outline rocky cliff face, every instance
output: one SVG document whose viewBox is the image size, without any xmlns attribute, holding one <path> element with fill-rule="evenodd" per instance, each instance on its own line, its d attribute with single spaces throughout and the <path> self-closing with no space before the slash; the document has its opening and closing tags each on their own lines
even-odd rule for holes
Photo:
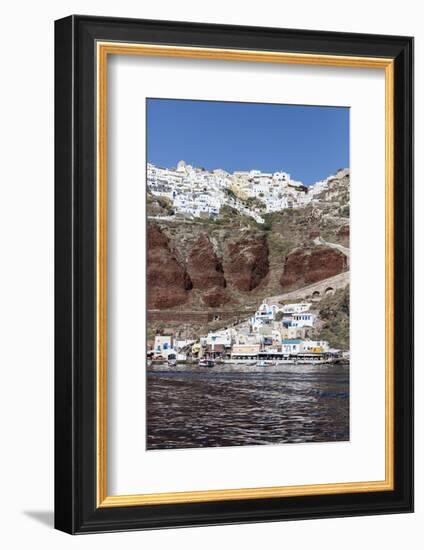
<svg viewBox="0 0 424 550">
<path fill-rule="evenodd" d="M 290 209 L 265 215 L 266 224 L 260 225 L 228 208 L 222 214 L 218 220 L 205 220 L 169 219 L 166 200 L 161 201 L 156 197 L 149 197 L 159 216 L 166 216 L 168 219 L 150 220 L 148 224 L 148 241 L 147 246 L 148 308 L 162 310 L 177 308 L 184 311 L 203 312 L 208 309 L 237 310 L 256 307 L 262 299 L 317 282 L 347 270 L 348 264 L 346 256 L 335 248 L 325 245 L 325 241 L 349 247 L 349 174 L 345 171 L 339 171 L 330 181 L 327 189 L 321 193 L 319 202 L 313 202 L 305 208 Z"/>
<path fill-rule="evenodd" d="M 257 235 L 257 236 L 239 240 L 229 243 L 227 257 L 226 255 L 225 269 L 228 279 L 233 286 L 240 291 L 247 292 L 256 288 L 266 276 L 269 270 L 269 261 L 268 257 L 269 253 L 267 239 L 265 235 Z"/>
<path fill-rule="evenodd" d="M 340 273 L 347 269 L 347 258 L 343 253 L 336 249 L 325 246 L 315 246 L 317 247 L 298 248 L 293 251 L 286 257 L 283 274 L 280 279 L 280 283 L 284 290 L 288 290 L 317 282 Z"/>
<path fill-rule="evenodd" d="M 189 230 L 185 228 L 171 229 L 153 222 L 148 224 L 148 247 L 147 262 L 148 308 L 163 310 L 183 305 L 186 310 L 203 310 L 203 308 L 223 308 L 255 303 L 264 297 L 282 290 L 286 291 L 317 282 L 347 270 L 348 265 L 346 256 L 337 249 L 323 245 L 305 244 L 279 256 L 274 253 L 272 266 L 270 262 L 270 235 L 265 232 L 238 232 L 230 233 L 219 229 L 208 234 L 199 228 Z"/>
<path fill-rule="evenodd" d="M 242 237 L 236 232 L 234 237 L 226 231 L 218 229 L 208 234 L 199 228 L 177 226 L 171 227 L 151 221 L 148 225 L 147 245 L 148 308 L 153 309 L 167 309 L 183 304 L 189 309 L 215 308 L 243 302 L 243 296 L 247 296 L 260 285 L 269 272 L 268 245 L 266 236 L 262 233 L 242 232 Z"/>
<path fill-rule="evenodd" d="M 193 288 L 202 290 L 209 289 L 213 287 L 226 288 L 226 282 L 221 261 L 218 257 L 208 236 L 204 233 L 202 233 L 191 248 L 187 263 L 187 267 L 190 273 L 191 279 L 193 283 Z"/>
<path fill-rule="evenodd" d="M 147 231 L 147 240 L 148 244 L 147 251 L 147 292 L 148 308 L 153 309 L 161 309 L 170 308 L 185 303 L 188 299 L 188 294 L 193 285 L 184 265 L 178 260 L 170 245 L 170 241 L 167 235 L 155 224 L 148 224 Z"/>
<path fill-rule="evenodd" d="M 203 304 L 209 307 L 218 307 L 225 303 L 228 299 L 224 290 L 227 285 L 221 260 L 218 258 L 213 245 L 207 234 L 202 233 L 191 247 L 187 263 L 187 267 L 193 286 L 194 291 L 202 291 L 200 298 Z"/>
</svg>

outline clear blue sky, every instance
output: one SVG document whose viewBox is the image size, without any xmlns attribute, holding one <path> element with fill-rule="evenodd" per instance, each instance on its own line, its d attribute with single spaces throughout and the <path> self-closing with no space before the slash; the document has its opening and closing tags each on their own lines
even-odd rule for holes
<svg viewBox="0 0 424 550">
<path fill-rule="evenodd" d="M 349 167 L 349 107 L 330 107 L 182 100 L 162 99 L 147 99 L 147 157 L 149 162 L 162 167 L 173 168 L 181 159 L 192 165 L 210 170 L 221 168 L 229 171 L 257 169 L 267 173 L 282 170 L 291 174 L 293 179 L 300 180 L 309 185 L 334 173 L 337 169 Z"/>
</svg>

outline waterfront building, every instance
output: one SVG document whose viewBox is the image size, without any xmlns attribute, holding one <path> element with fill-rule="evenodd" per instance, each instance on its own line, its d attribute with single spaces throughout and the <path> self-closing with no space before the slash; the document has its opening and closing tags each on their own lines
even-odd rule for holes
<svg viewBox="0 0 424 550">
<path fill-rule="evenodd" d="M 232 359 L 241 359 L 239 360 L 248 359 L 255 359 L 260 351 L 260 344 L 239 344 L 232 347 L 231 356 Z"/>
<path fill-rule="evenodd" d="M 153 349 L 155 354 L 159 355 L 168 354 L 169 350 L 173 349 L 173 335 L 166 335 L 156 334 L 155 337 Z"/>
<path fill-rule="evenodd" d="M 213 359 L 224 358 L 226 355 L 227 351 L 225 346 L 221 344 L 213 344 L 211 345 L 207 345 L 204 351 L 203 356 L 207 359 Z"/>
<path fill-rule="evenodd" d="M 328 352 L 329 350 L 329 345 L 327 341 L 321 340 L 316 341 L 312 340 L 304 340 L 303 345 L 303 351 L 308 352 L 312 352 L 319 353 Z"/>
<path fill-rule="evenodd" d="M 192 345 L 191 350 L 191 352 L 194 358 L 195 357 L 201 356 L 202 348 L 201 344 L 200 342 L 196 342 Z"/>
<path fill-rule="evenodd" d="M 301 353 L 303 350 L 303 340 L 299 339 L 284 339 L 286 340 L 282 340 L 282 351 L 283 353 L 292 354 Z"/>
<path fill-rule="evenodd" d="M 230 347 L 232 343 L 232 333 L 231 329 L 220 330 L 222 331 L 213 332 L 209 332 L 205 340 L 205 345 L 211 345 L 209 346 L 218 345 L 223 345 L 227 347 Z"/>
</svg>

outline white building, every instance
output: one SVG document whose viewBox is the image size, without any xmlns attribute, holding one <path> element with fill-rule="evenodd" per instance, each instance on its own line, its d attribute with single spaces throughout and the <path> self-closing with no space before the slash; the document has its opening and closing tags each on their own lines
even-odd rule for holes
<svg viewBox="0 0 424 550">
<path fill-rule="evenodd" d="M 154 341 L 153 352 L 155 356 L 160 356 L 166 358 L 170 355 L 176 355 L 176 351 L 174 349 L 174 340 L 172 335 L 156 335 Z"/>
<path fill-rule="evenodd" d="M 299 303 L 295 303 L 283 305 L 281 309 L 283 313 L 293 314 L 294 313 L 301 313 L 305 312 L 309 310 L 311 306 L 311 303 L 305 302 L 301 302 Z"/>
<path fill-rule="evenodd" d="M 217 345 L 223 345 L 227 347 L 231 346 L 232 342 L 232 333 L 231 329 L 225 329 L 225 330 L 214 332 L 209 332 L 205 340 L 205 344 L 210 346 Z"/>
<path fill-rule="evenodd" d="M 309 312 L 305 312 L 301 313 L 296 313 L 292 315 L 291 326 L 294 327 L 301 328 L 306 326 L 310 327 L 314 327 L 315 316 L 313 313 Z"/>
<path fill-rule="evenodd" d="M 301 353 L 303 350 L 303 340 L 299 339 L 286 339 L 282 341 L 282 352 L 285 353 L 289 354 L 296 353 Z"/>
<path fill-rule="evenodd" d="M 276 314 L 282 309 L 276 304 L 268 304 L 264 301 L 259 307 L 254 316 L 250 320 L 250 324 L 255 332 L 262 326 L 270 323 L 275 320 Z"/>
<path fill-rule="evenodd" d="M 240 345 L 249 344 L 256 344 L 260 343 L 261 339 L 259 334 L 257 333 L 253 333 L 237 332 L 234 337 L 234 344 Z"/>
<path fill-rule="evenodd" d="M 329 350 L 329 345 L 327 341 L 321 340 L 316 341 L 310 340 L 304 340 L 303 343 L 303 350 L 306 352 L 328 352 Z"/>
</svg>

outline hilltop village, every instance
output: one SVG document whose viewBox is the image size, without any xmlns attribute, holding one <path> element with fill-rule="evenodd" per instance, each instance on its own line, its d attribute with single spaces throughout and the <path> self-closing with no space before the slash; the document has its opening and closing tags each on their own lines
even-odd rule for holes
<svg viewBox="0 0 424 550">
<path fill-rule="evenodd" d="M 289 174 L 283 171 L 271 173 L 264 173 L 258 170 L 242 171 L 237 171 L 231 174 L 221 169 L 210 171 L 188 165 L 182 159 L 175 169 L 161 168 L 149 163 L 147 165 L 147 181 L 148 191 L 154 196 L 167 199 L 172 208 L 171 213 L 175 216 L 217 218 L 225 205 L 242 214 L 250 217 L 260 224 L 264 223 L 264 214 L 280 211 L 289 208 L 301 208 L 318 200 L 316 196 L 327 189 L 331 178 L 320 181 L 308 187 L 299 181 L 293 180 Z"/>
</svg>

